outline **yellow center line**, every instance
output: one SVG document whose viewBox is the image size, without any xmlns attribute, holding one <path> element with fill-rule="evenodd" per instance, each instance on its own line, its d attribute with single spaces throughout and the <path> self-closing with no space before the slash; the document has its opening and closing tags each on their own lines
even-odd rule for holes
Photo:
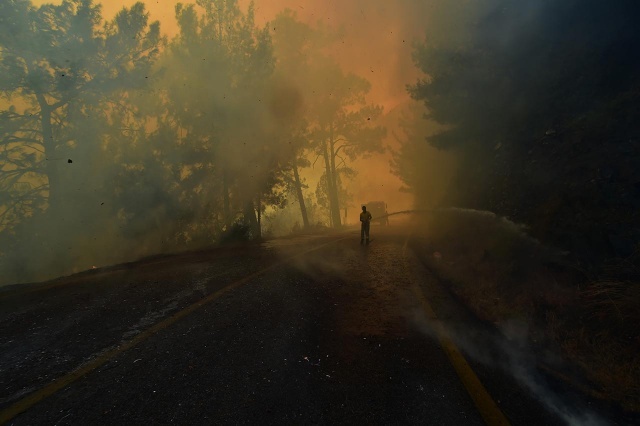
<svg viewBox="0 0 640 426">
<path fill-rule="evenodd" d="M 414 288 L 416 296 L 420 304 L 428 319 L 430 319 L 442 348 L 449 359 L 457 374 L 485 422 L 488 426 L 508 426 L 510 423 L 490 395 L 461 352 L 449 337 L 446 331 L 438 319 L 436 314 L 420 287 L 417 284 Z M 403 252 L 405 251 L 408 243 L 409 238 L 408 236 L 403 247 Z"/>
<path fill-rule="evenodd" d="M 0 413 L 0 425 L 3 425 L 41 401 L 107 363 L 120 354 L 130 349 L 202 307 L 214 301 L 229 292 L 264 274 L 297 258 L 327 246 L 352 237 L 343 237 L 320 245 L 316 247 L 275 263 L 261 270 L 248 275 L 203 298 L 150 327 L 133 338 L 103 353 L 96 358 L 48 384 L 8 407 Z"/>
</svg>

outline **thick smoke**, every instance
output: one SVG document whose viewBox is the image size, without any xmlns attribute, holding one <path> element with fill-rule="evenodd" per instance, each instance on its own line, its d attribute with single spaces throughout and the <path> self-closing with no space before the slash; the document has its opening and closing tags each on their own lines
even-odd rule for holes
<svg viewBox="0 0 640 426">
<path fill-rule="evenodd" d="M 407 208 L 411 197 L 397 192 L 402 182 L 389 172 L 389 154 L 381 154 L 391 144 L 399 113 L 390 111 L 409 100 L 404 86 L 416 70 L 410 63 L 410 40 L 419 32 L 417 26 L 409 30 L 401 24 L 410 13 L 408 3 L 391 8 L 382 2 L 332 3 L 259 2 L 252 6 L 247 2 L 187 2 L 183 4 L 118 2 L 103 4 L 74 0 L 53 2 L 19 0 L 3 3 L 2 63 L 3 146 L 7 147 L 2 168 L 2 283 L 38 280 L 153 254 L 218 243 L 226 238 L 255 238 L 261 231 L 258 222 L 264 214 L 274 223 L 280 207 L 306 202 L 310 223 L 327 225 L 336 221 L 321 183 L 326 166 L 316 142 L 328 133 L 326 123 L 313 122 L 328 111 L 353 123 L 342 132 L 363 148 L 349 144 L 335 154 L 336 185 L 342 187 L 336 202 L 353 211 L 369 199 L 381 197 L 395 208 Z M 288 7 L 288 18 L 299 23 L 286 37 L 293 40 L 306 31 L 315 42 L 291 47 L 307 49 L 299 69 L 288 68 L 296 54 L 277 36 L 285 29 L 274 24 Z M 280 225 L 281 230 L 303 222 L 300 218 Z M 296 192 L 297 186 L 304 189 L 301 198 Z M 228 27 L 215 25 L 226 20 Z"/>
</svg>

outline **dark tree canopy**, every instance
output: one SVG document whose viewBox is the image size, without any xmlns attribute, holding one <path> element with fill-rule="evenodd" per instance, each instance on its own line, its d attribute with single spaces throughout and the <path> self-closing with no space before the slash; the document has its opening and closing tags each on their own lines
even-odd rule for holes
<svg viewBox="0 0 640 426">
<path fill-rule="evenodd" d="M 13 105 L 0 115 L 3 125 L 0 135 L 4 159 L 10 166 L 5 166 L 0 182 L 7 191 L 26 176 L 46 188 L 46 192 L 39 192 L 53 211 L 69 196 L 68 180 L 73 178 L 66 169 L 66 160 L 83 148 L 82 144 L 91 144 L 96 150 L 101 142 L 95 133 L 88 135 L 92 126 L 99 126 L 96 115 L 105 116 L 101 111 L 117 92 L 142 87 L 158 52 L 160 39 L 158 22 L 149 25 L 143 3 L 138 3 L 130 9 L 124 9 L 110 22 L 101 27 L 100 7 L 89 0 L 65 0 L 59 5 L 45 5 L 35 9 L 28 1 L 4 1 L 0 6 L 0 95 Z M 41 211 L 42 203 L 32 205 Z M 25 205 L 18 197 L 18 205 Z"/>
<path fill-rule="evenodd" d="M 439 148 L 455 150 L 463 160 L 448 202 L 452 204 L 491 210 L 531 225 L 535 234 L 590 257 L 600 250 L 621 254 L 628 252 L 639 239 L 637 210 L 640 205 L 639 143 L 640 95 L 640 30 L 636 22 L 640 6 L 632 1 L 609 2 L 572 0 L 562 2 L 544 1 L 533 4 L 496 1 L 492 12 L 476 22 L 459 23 L 470 35 L 465 43 L 453 46 L 433 45 L 428 38 L 415 48 L 414 61 L 427 77 L 410 87 L 411 96 L 426 103 L 429 117 L 447 129 L 429 138 L 429 143 Z"/>
</svg>

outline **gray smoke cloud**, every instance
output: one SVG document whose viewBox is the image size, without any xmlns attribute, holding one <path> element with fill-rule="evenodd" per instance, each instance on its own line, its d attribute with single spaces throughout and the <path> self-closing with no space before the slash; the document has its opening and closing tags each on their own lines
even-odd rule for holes
<svg viewBox="0 0 640 426">
<path fill-rule="evenodd" d="M 442 334 L 450 339 L 469 357 L 485 365 L 502 371 L 510 375 L 521 385 L 527 389 L 551 412 L 558 416 L 569 425 L 576 426 L 599 426 L 610 425 L 608 421 L 585 407 L 577 407 L 574 401 L 568 401 L 560 394 L 553 390 L 536 368 L 540 361 L 533 355 L 534 351 L 530 346 L 528 328 L 526 323 L 511 321 L 505 323 L 500 326 L 499 333 L 483 332 L 471 332 L 463 330 L 461 326 L 442 321 L 435 322 L 427 318 L 423 310 L 417 309 L 411 312 L 409 318 L 416 328 L 431 338 L 440 339 Z M 548 353 L 543 361 L 561 369 L 562 365 L 559 358 Z"/>
</svg>

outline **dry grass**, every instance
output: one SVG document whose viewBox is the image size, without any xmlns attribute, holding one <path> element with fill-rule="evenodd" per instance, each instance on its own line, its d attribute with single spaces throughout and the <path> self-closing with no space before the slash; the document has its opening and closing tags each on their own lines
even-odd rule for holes
<svg viewBox="0 0 640 426">
<path fill-rule="evenodd" d="M 530 326 L 532 340 L 546 343 L 547 348 L 557 348 L 563 359 L 580 368 L 592 384 L 589 390 L 593 395 L 619 403 L 624 409 L 640 412 L 640 342 L 640 254 L 610 262 L 594 280 L 575 272 L 559 252 L 548 248 L 527 236 L 523 228 L 488 213 L 459 210 L 447 210 L 434 215 L 420 227 L 426 230 L 424 237 L 426 255 L 439 274 L 451 282 L 452 289 L 480 318 L 499 324 L 515 319 L 527 322 Z"/>
</svg>

